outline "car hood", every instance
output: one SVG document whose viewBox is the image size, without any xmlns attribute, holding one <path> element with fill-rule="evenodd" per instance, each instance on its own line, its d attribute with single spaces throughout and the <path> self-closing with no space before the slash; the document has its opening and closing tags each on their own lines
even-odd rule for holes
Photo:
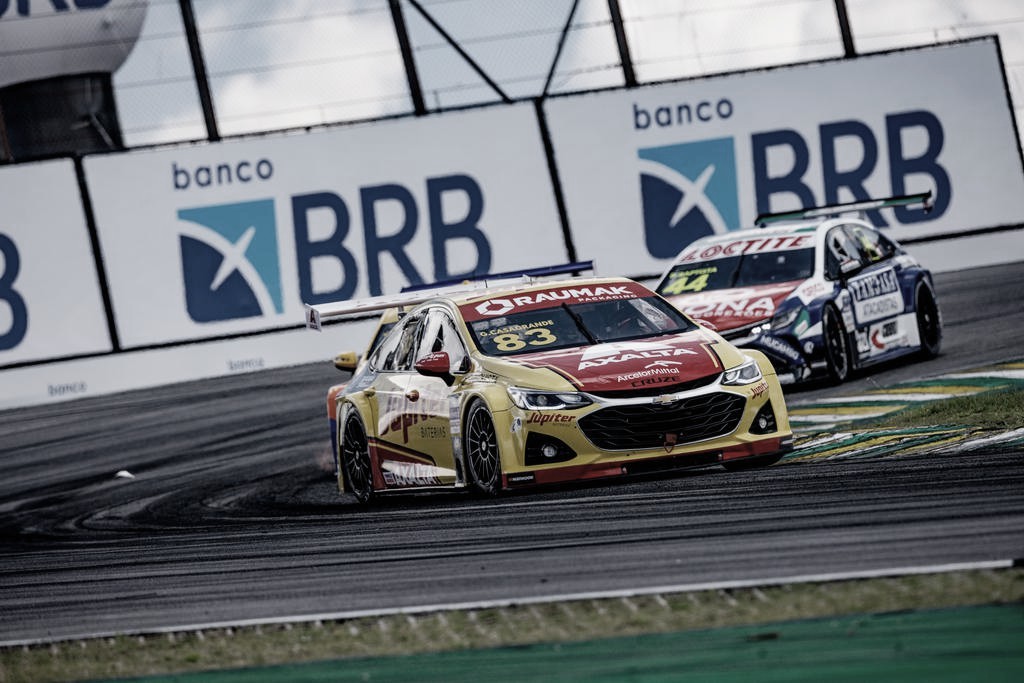
<svg viewBox="0 0 1024 683">
<path fill-rule="evenodd" d="M 749 287 L 718 290 L 667 297 L 672 304 L 698 322 L 718 332 L 723 332 L 753 324 L 771 318 L 781 302 L 793 293 L 803 280 Z"/>
<path fill-rule="evenodd" d="M 646 390 L 671 392 L 686 384 L 716 376 L 726 368 L 739 364 L 743 358 L 740 353 L 717 335 L 702 329 L 681 334 L 607 343 L 503 358 L 500 365 L 553 372 L 571 384 L 574 389 L 601 394 Z M 517 380 L 527 380 L 531 386 L 546 387 L 552 382 L 535 378 L 531 381 L 521 373 L 508 368 Z"/>
</svg>

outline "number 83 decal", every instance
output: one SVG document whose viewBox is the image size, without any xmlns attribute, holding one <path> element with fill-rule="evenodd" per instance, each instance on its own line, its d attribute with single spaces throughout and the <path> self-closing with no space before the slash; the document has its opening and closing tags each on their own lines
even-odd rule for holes
<svg viewBox="0 0 1024 683">
<path fill-rule="evenodd" d="M 519 350 L 527 346 L 543 346 L 555 342 L 558 338 L 545 328 L 535 328 L 524 331 L 522 334 L 516 333 L 507 333 L 495 336 L 491 339 L 495 344 L 498 351 L 503 352 L 511 352 Z"/>
</svg>

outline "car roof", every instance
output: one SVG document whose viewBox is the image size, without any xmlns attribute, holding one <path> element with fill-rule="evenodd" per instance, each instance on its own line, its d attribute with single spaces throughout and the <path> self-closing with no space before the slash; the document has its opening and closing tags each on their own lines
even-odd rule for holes
<svg viewBox="0 0 1024 683">
<path fill-rule="evenodd" d="M 444 297 L 459 306 L 479 302 L 499 296 L 518 294 L 555 289 L 576 289 L 606 285 L 626 284 L 647 288 L 633 280 L 623 277 L 585 277 L 556 280 L 549 280 L 498 287 L 490 287 L 484 290 L 469 291 L 450 294 Z"/>
<path fill-rule="evenodd" d="M 752 239 L 789 236 L 793 235 L 813 233 L 827 221 L 817 220 L 803 221 L 768 227 L 755 227 L 729 231 L 724 233 L 718 233 L 700 238 L 686 246 L 687 250 L 694 245 L 715 244 L 734 241 L 738 239 Z"/>
<path fill-rule="evenodd" d="M 565 279 L 539 279 L 529 278 L 518 281 L 501 280 L 497 282 L 475 281 L 433 290 L 413 291 L 395 295 L 388 295 L 356 300 L 351 300 L 305 305 L 305 320 L 308 328 L 320 330 L 325 320 L 347 317 L 391 309 L 407 308 L 430 302 L 450 302 L 457 306 L 501 296 L 563 288 L 576 289 L 594 286 L 622 284 L 650 292 L 649 288 L 628 278 L 620 277 L 577 277 Z"/>
</svg>

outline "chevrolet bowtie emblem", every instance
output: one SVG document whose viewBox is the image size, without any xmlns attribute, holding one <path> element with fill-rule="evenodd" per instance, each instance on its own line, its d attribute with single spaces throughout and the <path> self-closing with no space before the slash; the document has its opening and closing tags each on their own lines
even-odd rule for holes
<svg viewBox="0 0 1024 683">
<path fill-rule="evenodd" d="M 664 405 L 670 404 L 678 400 L 678 396 L 671 394 L 666 395 L 660 395 L 652 399 L 653 403 Z"/>
</svg>

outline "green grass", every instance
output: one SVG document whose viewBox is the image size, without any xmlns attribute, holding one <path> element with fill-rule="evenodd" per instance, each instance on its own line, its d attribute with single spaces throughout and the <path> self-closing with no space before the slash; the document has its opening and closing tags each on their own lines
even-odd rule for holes
<svg viewBox="0 0 1024 683">
<path fill-rule="evenodd" d="M 975 605 L 1018 604 L 1024 601 L 1024 571 L 1017 569 L 970 571 L 888 578 L 598 600 L 324 622 L 285 626 L 270 626 L 74 641 L 0 650 L 0 680 L 4 683 L 67 681 L 131 677 L 373 656 L 384 656 L 590 640 L 631 635 L 664 633 L 840 616 Z"/>
<path fill-rule="evenodd" d="M 912 407 L 872 420 L 858 421 L 857 426 L 900 428 L 905 427 L 951 425 L 1010 430 L 1024 426 L 1024 388 L 1013 387 L 988 391 L 968 396 L 950 398 Z"/>
</svg>

